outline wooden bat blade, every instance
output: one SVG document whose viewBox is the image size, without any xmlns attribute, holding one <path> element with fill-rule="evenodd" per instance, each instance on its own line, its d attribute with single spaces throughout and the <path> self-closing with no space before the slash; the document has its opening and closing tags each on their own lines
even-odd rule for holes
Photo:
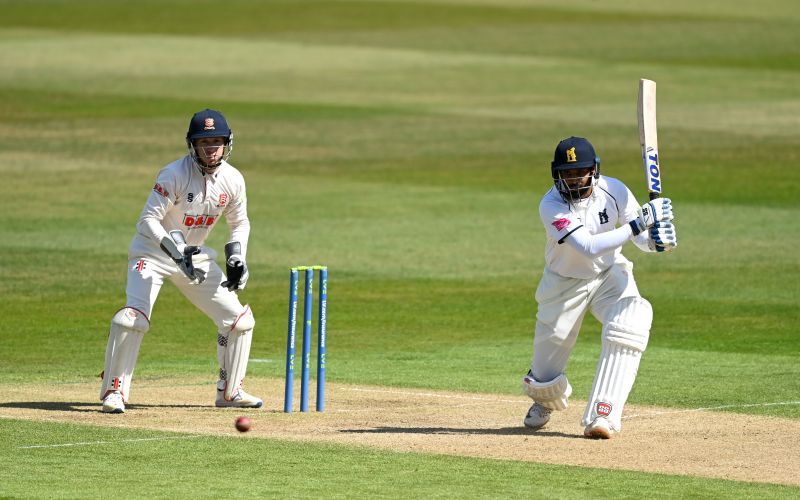
<svg viewBox="0 0 800 500">
<path fill-rule="evenodd" d="M 657 121 L 656 116 L 656 82 L 646 79 L 640 79 L 637 110 L 640 142 L 646 181 L 650 199 L 659 198 L 662 194 L 662 186 L 661 171 L 658 153 Z"/>
</svg>

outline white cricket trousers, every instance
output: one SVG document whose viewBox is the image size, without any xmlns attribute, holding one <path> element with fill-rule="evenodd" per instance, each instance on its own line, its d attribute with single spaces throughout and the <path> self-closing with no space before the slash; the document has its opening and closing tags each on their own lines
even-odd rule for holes
<svg viewBox="0 0 800 500">
<path fill-rule="evenodd" d="M 537 317 L 534 340 L 534 352 L 531 364 L 531 371 L 536 380 L 542 382 L 551 381 L 565 371 L 570 355 L 576 341 L 586 312 L 590 311 L 596 319 L 605 325 L 613 305 L 623 297 L 640 297 L 632 272 L 633 264 L 626 260 L 616 262 L 607 270 L 592 279 L 566 278 L 546 269 L 536 291 L 536 300 L 538 304 Z"/>
<path fill-rule="evenodd" d="M 188 300 L 209 317 L 216 325 L 219 332 L 228 332 L 244 309 L 236 293 L 219 286 L 225 279 L 223 272 L 213 259 L 193 260 L 194 267 L 206 271 L 206 280 L 199 284 L 191 284 L 187 276 L 172 263 L 168 263 L 148 257 L 132 258 L 128 263 L 128 271 L 126 291 L 128 307 L 132 307 L 145 314 L 150 320 L 153 307 L 163 284 L 168 277 Z"/>
</svg>

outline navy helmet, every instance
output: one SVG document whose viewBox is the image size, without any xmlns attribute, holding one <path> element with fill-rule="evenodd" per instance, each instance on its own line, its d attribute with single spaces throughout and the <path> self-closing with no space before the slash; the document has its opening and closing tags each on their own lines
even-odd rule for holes
<svg viewBox="0 0 800 500">
<path fill-rule="evenodd" d="M 572 136 L 559 142 L 554 153 L 554 158 L 551 164 L 551 172 L 556 188 L 565 200 L 569 202 L 575 202 L 589 194 L 600 174 L 600 162 L 591 143 L 585 138 Z M 566 170 L 592 168 L 592 180 L 590 185 L 577 189 L 570 187 L 570 182 L 562 176 L 561 172 Z"/>
<path fill-rule="evenodd" d="M 206 109 L 196 113 L 192 116 L 187 133 L 187 141 L 193 141 L 201 138 L 210 137 L 224 137 L 229 141 L 232 137 L 232 132 L 224 116 L 218 111 L 210 109 Z"/>
<path fill-rule="evenodd" d="M 186 137 L 186 140 L 190 156 L 198 166 L 206 173 L 212 173 L 220 165 L 222 161 L 227 161 L 231 153 L 233 146 L 233 133 L 221 112 L 210 109 L 205 109 L 194 114 L 190 121 Z M 211 137 L 223 137 L 225 140 L 225 151 L 221 161 L 214 165 L 206 165 L 202 163 L 197 154 L 194 144 L 196 140 Z"/>
</svg>

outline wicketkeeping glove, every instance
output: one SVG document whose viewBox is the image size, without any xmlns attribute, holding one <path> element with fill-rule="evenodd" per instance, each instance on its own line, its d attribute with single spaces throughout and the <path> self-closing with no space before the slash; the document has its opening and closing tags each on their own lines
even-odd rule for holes
<svg viewBox="0 0 800 500">
<path fill-rule="evenodd" d="M 189 279 L 192 284 L 197 284 L 202 283 L 205 279 L 206 273 L 202 270 L 194 268 L 192 261 L 192 256 L 201 252 L 200 248 L 196 246 L 187 246 L 183 235 L 179 230 L 174 230 L 162 239 L 160 246 L 163 251 L 169 255 L 179 268 Z"/>
<path fill-rule="evenodd" d="M 651 250 L 658 252 L 668 252 L 674 249 L 677 245 L 677 237 L 675 227 L 670 221 L 656 222 L 649 230 L 649 235 L 648 244 Z"/>
<path fill-rule="evenodd" d="M 657 198 L 642 205 L 639 211 L 639 217 L 629 222 L 634 235 L 637 235 L 643 231 L 651 227 L 656 223 L 664 221 L 671 221 L 674 217 L 670 198 Z"/>
<path fill-rule="evenodd" d="M 238 242 L 230 242 L 225 245 L 226 265 L 226 272 L 227 280 L 222 282 L 220 286 L 226 288 L 230 291 L 244 289 L 249 278 L 249 272 L 243 256 L 241 253 L 241 244 Z"/>
</svg>

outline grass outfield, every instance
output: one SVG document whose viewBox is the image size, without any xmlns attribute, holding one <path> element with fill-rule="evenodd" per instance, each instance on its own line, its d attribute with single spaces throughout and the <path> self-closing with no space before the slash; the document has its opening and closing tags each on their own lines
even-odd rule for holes
<svg viewBox="0 0 800 500">
<path fill-rule="evenodd" d="M 300 444 L 293 442 L 252 439 L 237 439 L 63 424 L 55 425 L 42 422 L 5 422 L 0 429 L 0 463 L 6 472 L 16 475 L 14 483 L 3 486 L 3 498 L 105 498 L 122 494 L 127 498 L 264 498 L 276 495 L 293 497 L 374 498 L 516 498 L 535 495 L 550 498 L 580 497 L 601 498 L 676 498 L 789 498 L 797 488 L 760 484 L 528 463 L 504 460 L 473 459 L 426 454 L 392 453 L 367 448 Z M 108 484 L 110 469 L 114 470 L 114 481 Z M 68 466 L 66 473 L 58 470 Z"/>
<path fill-rule="evenodd" d="M 182 139 L 191 113 L 208 106 L 224 111 L 236 135 L 232 162 L 247 178 L 252 232 L 248 260 L 252 276 L 242 300 L 251 303 L 258 320 L 249 377 L 282 378 L 289 266 L 315 261 L 330 266 L 328 380 L 347 383 L 514 394 L 531 358 L 535 287 L 543 266 L 543 234 L 537 204 L 550 182 L 548 165 L 557 140 L 572 134 L 589 137 L 601 157 L 603 173 L 623 180 L 645 200 L 634 109 L 639 77 L 659 82 L 659 129 L 665 190 L 675 206 L 680 247 L 671 255 L 643 254 L 629 244 L 624 253 L 635 262 L 639 289 L 654 305 L 656 319 L 630 402 L 688 409 L 724 406 L 726 411 L 800 419 L 799 245 L 795 226 L 800 155 L 800 15 L 789 0 L 757 3 L 670 1 L 632 7 L 627 1 L 473 0 L 342 2 L 140 2 L 137 11 L 104 2 L 39 1 L 26 3 L 0 1 L 0 130 L 6 159 L 0 169 L 11 209 L 0 227 L 0 383 L 90 381 L 101 371 L 109 319 L 124 302 L 126 254 L 137 218 L 159 168 L 184 153 Z M 343 496 L 505 496 L 537 490 L 558 497 L 616 494 L 715 497 L 796 495 L 798 490 L 703 479 L 425 455 L 220 437 L 22 451 L 30 443 L 119 441 L 155 433 L 3 419 L 0 463 L 18 482 L 0 481 L 0 497 L 101 497 L 95 481 L 105 475 L 116 451 L 124 453 L 136 485 L 181 458 L 180 480 L 155 482 L 137 496 L 216 496 L 213 463 L 246 462 L 234 492 L 310 496 L 323 491 Z M 136 371 L 140 380 L 205 375 L 211 387 L 216 371 L 214 327 L 170 285 L 160 296 Z M 599 349 L 599 325 L 588 319 L 567 369 L 577 398 L 588 394 Z M 332 466 L 317 483 L 304 483 L 323 462 Z M 220 250 L 228 235 L 221 226 L 208 243 Z M 76 483 L 74 470 L 83 470 L 94 483 Z M 272 404 L 283 395 L 265 394 Z"/>
</svg>

